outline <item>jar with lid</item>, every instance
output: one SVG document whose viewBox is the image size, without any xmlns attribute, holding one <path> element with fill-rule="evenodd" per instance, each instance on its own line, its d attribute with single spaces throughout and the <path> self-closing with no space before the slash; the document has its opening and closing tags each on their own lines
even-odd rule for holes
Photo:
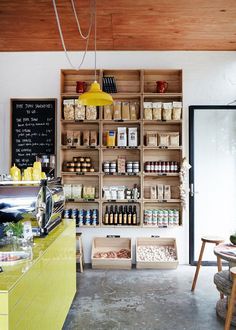
<svg viewBox="0 0 236 330">
<path fill-rule="evenodd" d="M 132 173 L 133 171 L 133 162 L 132 161 L 128 161 L 127 163 L 126 161 L 126 169 L 127 173 Z"/>
<path fill-rule="evenodd" d="M 150 167 L 150 172 L 152 172 L 153 173 L 155 169 L 154 164 L 154 162 L 151 162 Z"/>
<path fill-rule="evenodd" d="M 162 162 L 161 163 L 161 172 L 164 173 L 166 172 L 166 162 L 164 161 Z"/>
<path fill-rule="evenodd" d="M 157 173 L 158 171 L 158 162 L 155 161 L 154 164 L 154 172 Z"/>
<path fill-rule="evenodd" d="M 139 162 L 138 161 L 134 161 L 133 164 L 133 171 L 134 173 L 138 173 L 139 171 Z"/>
<path fill-rule="evenodd" d="M 110 171 L 111 173 L 115 173 L 117 168 L 116 161 L 112 161 L 111 163 L 110 161 Z"/>
<path fill-rule="evenodd" d="M 150 162 L 145 162 L 145 172 L 148 172 L 149 173 L 151 169 L 151 165 Z"/>
<path fill-rule="evenodd" d="M 169 173 L 170 171 L 170 163 L 168 160 L 166 163 L 166 172 Z"/>
</svg>

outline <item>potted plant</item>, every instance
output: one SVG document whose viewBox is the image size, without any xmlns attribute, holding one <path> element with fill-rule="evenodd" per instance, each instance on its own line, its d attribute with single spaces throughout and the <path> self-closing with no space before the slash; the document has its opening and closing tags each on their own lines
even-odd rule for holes
<svg viewBox="0 0 236 330">
<path fill-rule="evenodd" d="M 234 245 L 236 245 L 236 231 L 234 234 L 230 235 L 230 242 Z"/>
<path fill-rule="evenodd" d="M 12 237 L 17 241 L 20 242 L 23 237 L 23 224 L 21 222 L 13 223 L 15 222 L 10 222 L 5 226 L 4 231 L 5 232 L 7 236 Z"/>
</svg>

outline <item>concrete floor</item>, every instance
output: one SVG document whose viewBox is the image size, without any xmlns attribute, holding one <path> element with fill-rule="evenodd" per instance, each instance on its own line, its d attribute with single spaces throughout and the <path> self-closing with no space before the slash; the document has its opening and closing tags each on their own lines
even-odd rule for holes
<svg viewBox="0 0 236 330">
<path fill-rule="evenodd" d="M 78 290 L 64 325 L 63 330 L 153 330 L 222 330 L 224 327 L 224 322 L 217 317 L 215 311 L 216 302 L 220 297 L 213 283 L 213 276 L 216 271 L 216 267 L 202 267 L 194 294 L 190 290 L 195 268 L 190 266 L 180 266 L 175 270 L 140 270 L 132 269 L 131 271 L 113 270 L 108 271 L 87 269 L 82 274 L 77 273 Z"/>
</svg>

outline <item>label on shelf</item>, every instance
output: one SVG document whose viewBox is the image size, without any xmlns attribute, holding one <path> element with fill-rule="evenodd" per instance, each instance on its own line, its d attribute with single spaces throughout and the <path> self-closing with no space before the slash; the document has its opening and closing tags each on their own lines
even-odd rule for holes
<svg viewBox="0 0 236 330">
<path fill-rule="evenodd" d="M 108 235 L 105 237 L 110 238 L 120 238 L 120 235 Z"/>
<path fill-rule="evenodd" d="M 83 172 L 75 172 L 76 175 L 85 175 L 85 173 Z"/>
</svg>

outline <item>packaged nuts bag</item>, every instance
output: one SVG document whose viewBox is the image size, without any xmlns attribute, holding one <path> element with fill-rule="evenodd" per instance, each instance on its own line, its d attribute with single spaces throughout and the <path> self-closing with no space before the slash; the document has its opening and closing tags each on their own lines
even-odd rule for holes
<svg viewBox="0 0 236 330">
<path fill-rule="evenodd" d="M 165 120 L 171 120 L 172 118 L 172 112 L 173 104 L 171 103 L 163 103 L 162 119 Z"/>
<path fill-rule="evenodd" d="M 129 102 L 125 101 L 123 101 L 122 104 L 122 119 L 125 120 L 130 120 L 130 106 Z"/>
<path fill-rule="evenodd" d="M 81 132 L 79 131 L 74 131 L 73 134 L 73 145 L 76 147 L 81 145 Z"/>
<path fill-rule="evenodd" d="M 152 105 L 153 109 L 152 113 L 153 117 L 153 120 L 162 120 L 162 102 L 153 102 Z"/>
<path fill-rule="evenodd" d="M 63 100 L 63 107 L 64 119 L 67 120 L 73 120 L 75 119 L 74 108 L 75 104 L 74 99 L 66 99 L 68 100 Z"/>
<path fill-rule="evenodd" d="M 182 102 L 173 102 L 172 118 L 174 120 L 180 120 L 181 118 L 182 106 Z"/>
<path fill-rule="evenodd" d="M 180 145 L 179 136 L 179 132 L 169 132 L 169 145 L 172 147 L 178 147 Z"/>
<path fill-rule="evenodd" d="M 139 103 L 140 102 L 132 101 L 130 103 L 130 120 L 138 120 L 139 116 Z"/>
<path fill-rule="evenodd" d="M 113 119 L 115 120 L 119 120 L 123 119 L 121 117 L 121 101 L 114 101 L 114 108 Z"/>
<path fill-rule="evenodd" d="M 157 132 L 155 131 L 147 131 L 146 134 L 146 146 L 155 147 L 157 146 Z"/>
<path fill-rule="evenodd" d="M 152 102 L 145 102 L 143 103 L 144 111 L 144 119 L 147 120 L 151 120 L 153 119 L 152 108 Z"/>
<path fill-rule="evenodd" d="M 96 106 L 86 106 L 86 119 L 89 120 L 96 120 L 97 118 L 97 111 Z"/>
<path fill-rule="evenodd" d="M 80 102 L 75 102 L 75 120 L 85 120 L 85 106 L 79 103 Z"/>
<path fill-rule="evenodd" d="M 111 105 L 105 105 L 103 108 L 103 116 L 104 120 L 112 120 L 113 118 L 113 104 L 109 104 Z"/>
</svg>

